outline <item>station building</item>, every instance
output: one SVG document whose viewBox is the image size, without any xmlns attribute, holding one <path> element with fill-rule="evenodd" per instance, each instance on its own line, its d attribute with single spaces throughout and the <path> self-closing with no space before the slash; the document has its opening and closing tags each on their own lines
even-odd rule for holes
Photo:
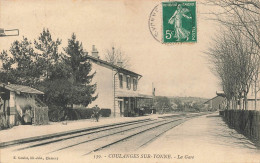
<svg viewBox="0 0 260 163">
<path fill-rule="evenodd" d="M 87 59 L 92 65 L 92 73 L 96 73 L 92 80 L 92 84 L 97 83 L 97 87 L 96 91 L 98 98 L 90 104 L 89 103 L 88 107 L 93 107 L 97 104 L 100 108 L 104 108 L 111 109 L 111 116 L 117 117 L 122 116 L 132 116 L 137 113 L 138 105 L 138 101 L 142 99 L 152 99 L 152 95 L 147 95 L 140 93 L 139 84 L 138 86 L 139 81 L 143 76 L 128 69 L 124 68 L 119 64 L 115 65 L 103 60 L 99 58 L 98 51 L 93 44 L 91 55 L 87 55 Z"/>
</svg>

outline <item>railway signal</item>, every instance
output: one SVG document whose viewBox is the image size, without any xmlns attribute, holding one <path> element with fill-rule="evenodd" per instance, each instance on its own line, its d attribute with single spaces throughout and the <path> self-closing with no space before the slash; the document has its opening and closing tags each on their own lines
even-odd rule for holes
<svg viewBox="0 0 260 163">
<path fill-rule="evenodd" d="M 0 37 L 15 36 L 19 36 L 19 29 L 9 29 L 5 30 L 4 28 L 0 28 Z"/>
</svg>

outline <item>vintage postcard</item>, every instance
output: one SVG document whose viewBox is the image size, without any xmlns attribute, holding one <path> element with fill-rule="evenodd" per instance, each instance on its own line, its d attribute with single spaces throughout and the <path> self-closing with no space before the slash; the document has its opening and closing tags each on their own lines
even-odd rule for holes
<svg viewBox="0 0 260 163">
<path fill-rule="evenodd" d="M 229 162 L 234 163 L 251 162 L 260 163 L 260 52 L 259 48 L 260 20 L 260 0 L 98 0 L 0 0 L 0 163 L 36 163 L 104 162 L 191 163 Z"/>
</svg>

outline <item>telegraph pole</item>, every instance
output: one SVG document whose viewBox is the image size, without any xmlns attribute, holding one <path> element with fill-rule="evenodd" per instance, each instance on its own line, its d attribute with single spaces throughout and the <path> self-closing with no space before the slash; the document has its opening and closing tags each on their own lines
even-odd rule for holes
<svg viewBox="0 0 260 163">
<path fill-rule="evenodd" d="M 155 91 L 154 85 L 152 81 L 152 96 L 153 94 L 152 101 L 152 108 L 154 109 L 155 108 L 154 105 Z"/>
</svg>

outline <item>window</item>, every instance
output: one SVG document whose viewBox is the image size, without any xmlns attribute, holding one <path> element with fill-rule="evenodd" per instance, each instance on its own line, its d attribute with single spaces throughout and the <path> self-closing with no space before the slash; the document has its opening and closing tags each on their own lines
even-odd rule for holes
<svg viewBox="0 0 260 163">
<path fill-rule="evenodd" d="M 131 89 L 131 80 L 130 76 L 127 76 L 127 88 L 130 89 Z"/>
<path fill-rule="evenodd" d="M 137 81 L 134 77 L 133 82 L 133 90 L 136 91 L 137 89 Z"/>
<path fill-rule="evenodd" d="M 255 95 L 254 94 L 254 89 L 251 89 L 251 96 Z M 252 84 L 252 88 L 254 88 L 254 84 Z"/>
<path fill-rule="evenodd" d="M 120 88 L 123 88 L 123 75 L 121 74 L 119 74 L 119 80 Z"/>
</svg>

